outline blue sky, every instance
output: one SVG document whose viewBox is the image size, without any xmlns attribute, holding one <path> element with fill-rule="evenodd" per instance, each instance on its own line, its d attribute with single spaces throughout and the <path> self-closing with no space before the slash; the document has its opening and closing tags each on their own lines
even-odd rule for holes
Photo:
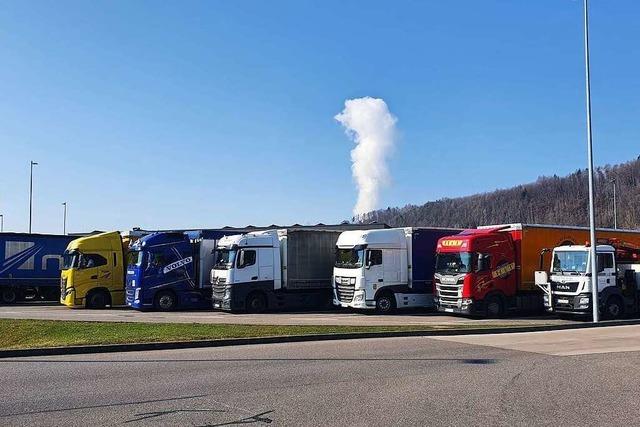
<svg viewBox="0 0 640 427">
<path fill-rule="evenodd" d="M 581 0 L 502 1 L 299 1 L 107 2 L 2 2 L 0 9 L 0 213 L 5 214 L 5 230 L 26 231 L 28 223 L 28 163 L 32 159 L 40 163 L 35 170 L 34 232 L 61 232 L 63 200 L 69 203 L 69 230 L 200 227 L 255 224 L 331 222 L 349 218 L 356 198 L 350 167 L 351 142 L 333 117 L 343 109 L 345 99 L 366 96 L 383 98 L 397 119 L 401 140 L 389 165 L 394 183 L 382 194 L 382 208 L 470 194 L 532 181 L 541 175 L 566 174 L 586 165 Z M 640 2 L 592 0 L 591 4 L 592 68 L 595 156 L 596 164 L 619 163 L 640 155 L 640 81 L 636 73 L 640 64 Z"/>
</svg>

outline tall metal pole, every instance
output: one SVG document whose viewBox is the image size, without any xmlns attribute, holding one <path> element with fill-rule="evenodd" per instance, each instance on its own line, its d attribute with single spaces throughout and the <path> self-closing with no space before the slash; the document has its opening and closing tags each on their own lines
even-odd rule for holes
<svg viewBox="0 0 640 427">
<path fill-rule="evenodd" d="M 33 232 L 32 231 L 32 208 L 33 188 L 33 167 L 34 165 L 38 165 L 38 163 L 33 161 L 30 161 L 30 182 L 29 203 L 29 233 Z"/>
<path fill-rule="evenodd" d="M 612 178 L 613 188 L 613 205 L 614 225 L 614 229 L 618 229 L 617 216 L 617 194 L 616 196 L 617 188 L 617 182 L 616 178 Z"/>
<path fill-rule="evenodd" d="M 66 235 L 66 229 L 67 211 L 67 204 L 68 203 L 64 202 L 61 204 L 64 206 L 63 221 L 63 234 Z"/>
<path fill-rule="evenodd" d="M 588 0 L 583 0 L 584 16 L 584 42 L 585 64 L 587 129 L 587 140 L 589 171 L 588 169 L 589 197 L 590 235 L 590 256 L 592 299 L 593 321 L 596 324 L 599 320 L 598 276 L 597 267 L 597 257 L 596 253 L 597 243 L 595 229 L 594 183 L 594 169 L 592 139 L 591 107 L 590 74 L 589 47 L 589 28 L 588 5 Z"/>
<path fill-rule="evenodd" d="M 3 232 L 3 229 L 4 217 L 1 213 L 0 215 L 0 232 Z"/>
</svg>

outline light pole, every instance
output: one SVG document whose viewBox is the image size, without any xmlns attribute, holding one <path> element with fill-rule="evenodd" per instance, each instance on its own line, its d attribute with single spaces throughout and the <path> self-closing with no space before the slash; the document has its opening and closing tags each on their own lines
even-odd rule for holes
<svg viewBox="0 0 640 427">
<path fill-rule="evenodd" d="M 0 214 L 0 232 L 3 232 L 4 218 L 3 214 Z"/>
<path fill-rule="evenodd" d="M 591 272 L 592 302 L 593 322 L 597 323 L 599 319 L 598 277 L 597 272 L 597 243 L 595 231 L 594 181 L 593 166 L 592 128 L 591 117 L 590 69 L 589 50 L 589 35 L 588 0 L 583 0 L 584 18 L 584 44 L 585 66 L 586 99 L 587 131 L 588 171 L 589 197 L 590 247 Z"/>
<path fill-rule="evenodd" d="M 30 183 L 29 204 L 29 233 L 33 232 L 32 231 L 32 209 L 33 189 L 33 167 L 34 165 L 38 165 L 38 163 L 33 161 L 30 161 Z"/>
<path fill-rule="evenodd" d="M 614 229 L 618 229 L 617 218 L 617 182 L 616 178 L 611 179 L 611 181 L 613 185 L 613 207 L 614 225 Z"/>
<path fill-rule="evenodd" d="M 64 208 L 63 215 L 63 234 L 66 235 L 66 229 L 67 211 L 67 202 L 63 202 L 62 204 Z"/>
</svg>

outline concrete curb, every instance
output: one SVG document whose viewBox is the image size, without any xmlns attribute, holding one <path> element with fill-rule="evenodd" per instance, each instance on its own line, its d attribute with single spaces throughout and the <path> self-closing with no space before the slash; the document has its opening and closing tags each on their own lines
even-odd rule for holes
<svg viewBox="0 0 640 427">
<path fill-rule="evenodd" d="M 240 338 L 188 341 L 141 343 L 97 345 L 0 350 L 0 359 L 6 358 L 61 355 L 124 352 L 176 349 L 235 346 L 240 345 L 247 345 L 338 340 L 401 337 L 419 337 L 442 336 L 476 335 L 552 331 L 561 330 L 595 328 L 614 326 L 635 325 L 640 324 L 640 318 L 632 320 L 607 321 L 596 324 L 590 323 L 580 323 L 553 325 L 504 327 L 480 329 L 463 329 L 411 331 L 367 332 L 325 334 L 294 335 L 248 338 Z"/>
</svg>

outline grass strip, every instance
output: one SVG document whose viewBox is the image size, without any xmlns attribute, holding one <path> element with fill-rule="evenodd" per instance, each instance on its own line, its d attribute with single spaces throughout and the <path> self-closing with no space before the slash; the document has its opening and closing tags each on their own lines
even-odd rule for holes
<svg viewBox="0 0 640 427">
<path fill-rule="evenodd" d="M 292 325 L 205 324 L 199 323 L 144 323 L 63 321 L 53 320 L 4 319 L 0 319 L 0 349 L 16 349 L 89 345 L 183 341 L 298 335 L 367 332 L 412 331 L 427 331 L 449 329 L 480 329 L 506 327 L 519 328 L 513 324 L 500 324 L 491 323 L 443 325 L 371 326 Z M 535 326 L 530 323 L 522 326 Z"/>
</svg>

